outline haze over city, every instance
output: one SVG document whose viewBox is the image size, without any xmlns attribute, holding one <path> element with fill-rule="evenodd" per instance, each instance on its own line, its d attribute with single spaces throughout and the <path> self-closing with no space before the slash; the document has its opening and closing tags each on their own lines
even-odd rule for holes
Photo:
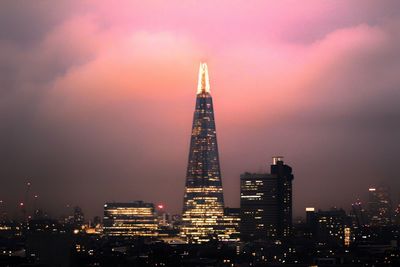
<svg viewBox="0 0 400 267">
<path fill-rule="evenodd" d="M 55 215 L 63 213 L 67 204 L 81 206 L 87 216 L 102 215 L 104 202 L 141 200 L 164 204 L 171 213 L 181 213 L 199 62 L 207 61 L 215 112 L 225 205 L 239 207 L 239 175 L 246 171 L 267 172 L 273 156 L 281 155 L 294 170 L 293 201 L 295 215 L 303 215 L 304 207 L 328 208 L 335 205 L 346 209 L 358 198 L 364 199 L 370 186 L 385 184 L 390 186 L 396 204 L 400 185 L 398 177 L 400 121 L 400 56 L 398 49 L 400 42 L 400 3 L 396 1 L 309 1 L 305 4 L 294 1 L 265 2 L 225 1 L 118 1 L 118 5 L 105 1 L 5 1 L 0 2 L 0 144 L 1 176 L 0 197 L 8 211 L 18 213 L 18 205 L 24 197 L 27 181 L 32 183 L 30 194 L 39 194 L 37 205 Z"/>
</svg>

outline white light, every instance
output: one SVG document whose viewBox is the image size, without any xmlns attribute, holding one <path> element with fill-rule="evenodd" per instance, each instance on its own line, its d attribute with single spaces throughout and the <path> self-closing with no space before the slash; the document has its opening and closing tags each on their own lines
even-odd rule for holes
<svg viewBox="0 0 400 267">
<path fill-rule="evenodd" d="M 277 165 L 278 162 L 281 161 L 283 162 L 283 158 L 285 157 L 282 156 L 275 156 L 272 158 L 273 162 L 272 165 Z"/>
</svg>

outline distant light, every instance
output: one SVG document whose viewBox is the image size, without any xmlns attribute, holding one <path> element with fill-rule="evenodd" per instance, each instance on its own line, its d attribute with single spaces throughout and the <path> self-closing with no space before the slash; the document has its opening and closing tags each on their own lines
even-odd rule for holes
<svg viewBox="0 0 400 267">
<path fill-rule="evenodd" d="M 158 209 L 164 209 L 164 205 L 162 204 L 160 204 L 156 207 L 158 207 Z"/>
<path fill-rule="evenodd" d="M 315 208 L 313 207 L 306 207 L 305 211 L 306 209 L 306 212 L 311 212 L 315 211 Z"/>
<path fill-rule="evenodd" d="M 77 230 L 76 228 L 73 232 L 74 234 L 78 234 L 79 232 L 78 228 Z"/>
<path fill-rule="evenodd" d="M 23 202 L 19 202 L 21 203 L 18 205 L 23 206 L 24 206 L 24 203 Z"/>
<path fill-rule="evenodd" d="M 273 160 L 272 165 L 277 165 L 279 161 L 280 162 L 283 162 L 283 158 L 285 157 L 282 156 L 276 156 L 272 157 L 272 162 Z"/>
<path fill-rule="evenodd" d="M 376 191 L 376 188 L 369 188 L 370 193 L 371 192 Z"/>
</svg>

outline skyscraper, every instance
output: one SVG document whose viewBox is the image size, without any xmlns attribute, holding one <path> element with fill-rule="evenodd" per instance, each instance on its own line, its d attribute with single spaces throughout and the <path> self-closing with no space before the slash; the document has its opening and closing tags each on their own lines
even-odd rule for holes
<svg viewBox="0 0 400 267">
<path fill-rule="evenodd" d="M 271 166 L 271 174 L 276 177 L 277 181 L 277 190 L 278 212 L 278 224 L 277 231 L 278 237 L 289 237 L 292 233 L 292 181 L 293 179 L 292 168 L 283 162 L 283 157 L 273 157 L 273 162 Z"/>
<path fill-rule="evenodd" d="M 240 202 L 241 217 L 240 228 L 241 237 L 244 241 L 255 240 L 263 240 L 277 236 L 276 235 L 277 216 L 276 193 L 276 180 L 272 175 L 265 173 L 250 173 L 247 172 L 241 175 L 240 189 L 241 187 Z"/>
<path fill-rule="evenodd" d="M 210 86 L 207 66 L 206 63 L 201 63 L 199 73 L 197 93 L 192 129 L 189 156 L 187 170 L 184 199 L 181 235 L 186 238 L 191 242 L 199 243 L 209 241 L 211 236 L 215 236 L 220 229 L 219 222 L 223 215 L 224 211 L 224 204 L 217 141 L 212 98 L 210 92 Z"/>
<path fill-rule="evenodd" d="M 245 173 L 241 175 L 241 224 L 240 229 L 243 240 L 250 240 L 279 239 L 289 237 L 292 231 L 292 183 L 293 177 L 291 167 L 283 163 L 282 157 L 274 157 L 271 167 L 271 174 L 263 173 Z"/>
<path fill-rule="evenodd" d="M 368 210 L 370 218 L 370 224 L 373 226 L 383 226 L 390 225 L 392 220 L 392 208 L 390 195 L 389 188 L 384 186 L 380 186 L 376 188 L 375 187 L 369 188 L 369 195 Z"/>
<path fill-rule="evenodd" d="M 352 208 L 351 215 L 353 216 L 353 220 L 355 220 L 354 226 L 358 228 L 363 227 L 366 225 L 367 219 L 367 213 L 365 209 L 364 209 L 360 200 L 357 200 L 356 202 L 352 204 Z"/>
</svg>

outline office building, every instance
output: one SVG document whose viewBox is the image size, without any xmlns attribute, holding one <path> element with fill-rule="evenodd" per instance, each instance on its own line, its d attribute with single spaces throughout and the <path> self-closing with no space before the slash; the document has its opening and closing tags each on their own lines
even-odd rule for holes
<svg viewBox="0 0 400 267">
<path fill-rule="evenodd" d="M 271 173 L 277 180 L 277 197 L 278 215 L 277 236 L 280 238 L 289 237 L 292 233 L 292 222 L 293 218 L 292 214 L 293 210 L 292 205 L 292 182 L 293 178 L 292 169 L 290 166 L 284 164 L 283 157 L 273 157 L 273 163 L 271 166 Z"/>
<path fill-rule="evenodd" d="M 84 214 L 82 210 L 79 206 L 75 206 L 73 212 L 73 225 L 77 228 L 81 228 L 83 226 L 84 222 Z"/>
<path fill-rule="evenodd" d="M 182 219 L 181 236 L 190 242 L 197 243 L 208 242 L 211 238 L 215 238 L 221 230 L 219 222 L 223 215 L 224 203 L 217 140 L 212 98 L 210 92 L 210 86 L 207 65 L 201 62 L 200 67 L 195 109 L 192 128 L 189 155 L 186 178 Z"/>
<path fill-rule="evenodd" d="M 347 215 L 343 209 L 332 208 L 331 210 L 327 211 L 306 209 L 307 223 L 312 230 L 313 236 L 320 244 L 324 243 L 332 245 L 343 246 L 349 246 L 351 242 L 352 238 L 351 227 L 351 219 Z"/>
<path fill-rule="evenodd" d="M 392 220 L 392 212 L 393 214 L 392 208 L 389 189 L 383 186 L 373 187 L 369 188 L 369 200 L 368 205 L 369 221 L 371 226 L 386 226 L 391 224 Z"/>
<path fill-rule="evenodd" d="M 367 212 L 363 207 L 362 202 L 359 200 L 356 201 L 356 202 L 352 204 L 351 217 L 352 215 L 353 221 L 353 225 L 355 228 L 359 228 L 364 227 L 367 223 L 368 215 L 367 217 Z"/>
<path fill-rule="evenodd" d="M 222 229 L 221 233 L 218 234 L 218 238 L 220 241 L 229 242 L 235 242 L 240 241 L 240 209 L 238 208 L 224 208 L 224 215 L 220 221 L 221 229 Z"/>
<path fill-rule="evenodd" d="M 245 173 L 241 175 L 241 217 L 240 230 L 243 240 L 253 240 L 282 239 L 291 236 L 292 232 L 292 184 L 293 176 L 291 167 L 284 164 L 282 157 L 274 157 L 271 167 L 271 173 Z"/>
<path fill-rule="evenodd" d="M 158 225 L 154 205 L 151 203 L 147 203 L 140 201 L 134 201 L 136 202 L 124 203 L 106 203 L 104 206 L 104 228 L 103 230 L 105 235 L 112 236 L 157 236 Z"/>
</svg>

